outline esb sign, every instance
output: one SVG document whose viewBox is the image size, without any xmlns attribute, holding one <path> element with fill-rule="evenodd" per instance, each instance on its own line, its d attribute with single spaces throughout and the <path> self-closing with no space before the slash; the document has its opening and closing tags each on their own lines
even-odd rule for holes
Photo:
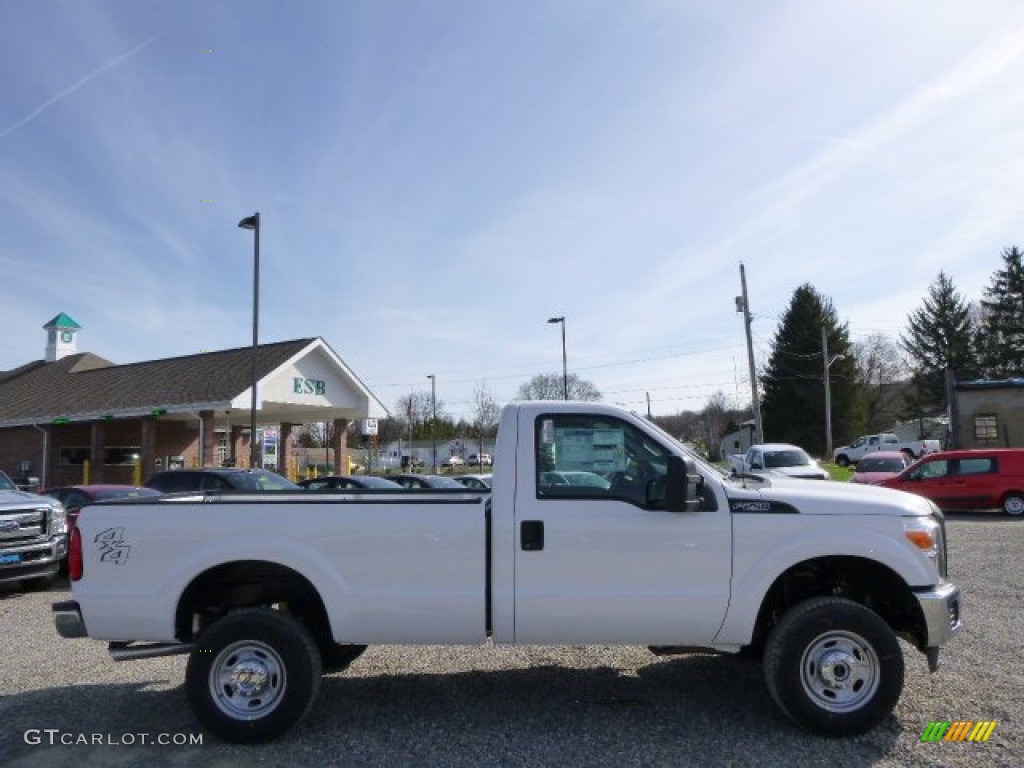
<svg viewBox="0 0 1024 768">
<path fill-rule="evenodd" d="M 322 380 L 299 377 L 293 377 L 293 393 L 298 394 L 317 395 L 326 396 L 326 382 Z"/>
</svg>

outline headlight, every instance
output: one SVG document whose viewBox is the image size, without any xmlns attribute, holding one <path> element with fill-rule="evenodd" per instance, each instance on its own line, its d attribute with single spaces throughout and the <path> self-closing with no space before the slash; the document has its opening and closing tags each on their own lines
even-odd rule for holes
<svg viewBox="0 0 1024 768">
<path fill-rule="evenodd" d="M 59 503 L 50 509 L 50 533 L 54 535 L 61 534 L 66 534 L 68 531 L 66 510 Z"/>
<path fill-rule="evenodd" d="M 905 537 L 927 557 L 933 561 L 940 576 L 945 576 L 945 548 L 942 527 L 938 521 L 933 518 L 912 518 L 904 520 L 904 529 Z"/>
</svg>

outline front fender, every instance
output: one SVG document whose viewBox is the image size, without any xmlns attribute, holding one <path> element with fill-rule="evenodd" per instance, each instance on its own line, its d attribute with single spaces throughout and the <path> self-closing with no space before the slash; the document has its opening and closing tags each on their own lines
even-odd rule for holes
<svg viewBox="0 0 1024 768">
<path fill-rule="evenodd" d="M 902 518 L 895 516 L 857 516 L 855 520 L 839 515 L 734 515 L 734 568 L 731 599 L 725 620 L 716 638 L 716 645 L 744 645 L 750 642 L 760 608 L 770 588 L 783 573 L 800 563 L 833 556 L 862 558 L 884 565 L 910 587 L 932 586 L 941 582 L 934 564 L 904 537 Z"/>
</svg>

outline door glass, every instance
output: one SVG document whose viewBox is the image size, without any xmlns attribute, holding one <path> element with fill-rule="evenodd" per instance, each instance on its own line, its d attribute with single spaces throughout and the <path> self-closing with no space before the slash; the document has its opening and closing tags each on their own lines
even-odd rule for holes
<svg viewBox="0 0 1024 768">
<path fill-rule="evenodd" d="M 913 477 L 916 479 L 932 479 L 946 477 L 948 474 L 948 461 L 943 459 L 927 462 L 920 467 Z"/>
<path fill-rule="evenodd" d="M 558 415 L 541 417 L 536 432 L 536 486 L 538 499 L 594 498 L 615 499 L 650 508 L 663 504 L 663 500 L 656 501 L 659 486 L 663 487 L 668 455 L 665 449 L 631 424 L 612 417 L 590 415 Z"/>
</svg>

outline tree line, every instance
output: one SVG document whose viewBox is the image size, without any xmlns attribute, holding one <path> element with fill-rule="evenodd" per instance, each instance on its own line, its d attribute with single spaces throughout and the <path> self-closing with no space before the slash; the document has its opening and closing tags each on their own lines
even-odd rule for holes
<svg viewBox="0 0 1024 768">
<path fill-rule="evenodd" d="M 771 355 L 761 375 L 763 423 L 766 440 L 797 443 L 819 456 L 825 451 L 825 351 L 827 347 L 832 429 L 836 446 L 861 434 L 888 430 L 894 422 L 947 414 L 956 382 L 980 379 L 1002 379 L 1024 376 L 1024 265 L 1021 250 L 1014 245 L 1001 251 L 1002 265 L 991 277 L 980 301 L 972 302 L 957 290 L 951 277 L 940 269 L 921 305 L 908 315 L 906 329 L 895 341 L 877 333 L 858 343 L 851 342 L 847 325 L 840 322 L 831 301 L 806 284 L 797 288 L 774 336 Z"/>
<path fill-rule="evenodd" d="M 1001 251 L 1002 266 L 993 273 L 980 301 L 970 301 L 957 290 L 951 277 L 940 269 L 921 305 L 907 316 L 906 329 L 895 339 L 876 332 L 854 343 L 846 323 L 841 322 L 832 301 L 808 283 L 797 287 L 774 335 L 770 355 L 758 376 L 764 436 L 767 441 L 796 443 L 818 456 L 826 450 L 825 377 L 827 370 L 833 445 L 839 445 L 865 433 L 888 431 L 895 422 L 946 414 L 954 383 L 982 378 L 999 379 L 1024 376 L 1024 253 L 1015 245 Z M 429 391 L 413 392 L 398 399 L 392 417 L 378 421 L 378 444 L 384 445 L 400 439 L 436 440 L 494 438 L 501 409 L 486 382 L 475 387 L 471 417 L 451 417 L 442 400 L 433 401 Z M 662 428 L 717 458 L 717 446 L 724 435 L 737 430 L 751 413 L 731 406 L 724 392 L 714 393 L 703 409 L 653 418 Z M 538 374 L 518 388 L 516 400 L 561 399 L 566 384 L 571 400 L 599 401 L 603 397 L 595 385 L 573 373 Z M 298 438 L 306 446 L 318 446 L 331 438 L 329 424 L 308 425 Z M 355 423 L 347 444 L 355 446 L 362 442 Z"/>
</svg>

